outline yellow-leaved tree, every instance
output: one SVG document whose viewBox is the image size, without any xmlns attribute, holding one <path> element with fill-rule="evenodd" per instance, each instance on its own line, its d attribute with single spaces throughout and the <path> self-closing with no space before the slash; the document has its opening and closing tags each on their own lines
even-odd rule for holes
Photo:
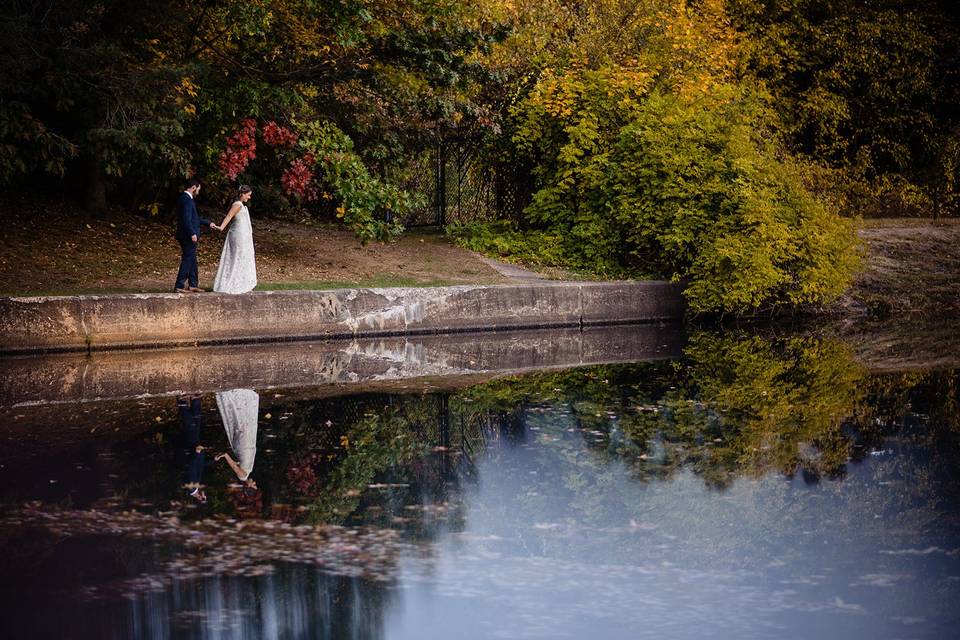
<svg viewBox="0 0 960 640">
<path fill-rule="evenodd" d="M 719 0 L 689 3 L 684 0 L 591 0 L 573 7 L 560 2 L 510 5 L 516 33 L 492 52 L 492 64 L 512 73 L 516 83 L 506 127 L 517 152 L 529 162 L 535 191 L 518 226 L 469 225 L 453 230 L 470 247 L 611 276 L 662 276 L 685 282 L 690 308 L 696 312 L 752 312 L 782 304 L 823 303 L 842 293 L 859 264 L 853 227 L 813 196 L 803 181 L 804 171 L 778 144 L 775 119 L 762 88 L 741 76 L 741 44 Z"/>
</svg>

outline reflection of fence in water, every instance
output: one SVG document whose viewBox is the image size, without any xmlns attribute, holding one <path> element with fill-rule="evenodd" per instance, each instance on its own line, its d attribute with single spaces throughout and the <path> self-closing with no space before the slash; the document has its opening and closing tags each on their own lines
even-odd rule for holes
<svg viewBox="0 0 960 640">
<path fill-rule="evenodd" d="M 457 394 L 435 393 L 427 395 L 401 394 L 376 394 L 335 398 L 311 405 L 304 417 L 316 445 L 332 450 L 339 446 L 341 435 L 350 430 L 350 426 L 366 421 L 389 421 L 409 434 L 413 442 L 423 443 L 433 453 L 415 465 L 416 484 L 425 504 L 459 501 L 457 495 L 462 482 L 478 479 L 477 462 L 484 452 L 523 444 L 526 438 L 525 414 L 523 406 L 512 409 L 493 409 L 476 407 Z M 393 465 L 378 469 L 379 482 L 407 482 L 405 472 Z M 342 427 L 329 428 L 324 424 L 330 417 Z"/>
<path fill-rule="evenodd" d="M 510 411 L 490 409 L 476 409 L 459 397 L 443 393 L 417 398 L 403 403 L 403 418 L 414 435 L 443 455 L 437 456 L 439 479 L 476 478 L 476 461 L 487 449 L 503 446 L 512 446 L 525 442 L 525 415 L 522 407 Z"/>
<path fill-rule="evenodd" d="M 472 410 L 469 403 L 455 402 L 455 408 L 451 411 L 448 403 L 448 422 L 453 425 L 449 447 L 459 454 L 456 458 L 457 470 L 463 477 L 475 478 L 477 474 L 476 463 L 478 457 L 491 448 L 515 446 L 524 442 L 526 438 L 526 427 L 524 407 L 519 407 L 509 411 L 489 409 Z"/>
</svg>

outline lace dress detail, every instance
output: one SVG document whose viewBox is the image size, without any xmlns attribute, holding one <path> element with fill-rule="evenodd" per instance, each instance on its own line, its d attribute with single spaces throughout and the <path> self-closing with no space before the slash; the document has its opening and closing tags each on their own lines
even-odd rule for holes
<svg viewBox="0 0 960 640">
<path fill-rule="evenodd" d="M 245 473 L 238 478 L 244 482 L 250 475 L 253 469 L 256 455 L 259 405 L 259 396 L 255 391 L 247 389 L 235 389 L 216 393 L 216 401 L 226 433 L 237 463 Z"/>
<path fill-rule="evenodd" d="M 256 276 L 255 256 L 249 212 L 245 205 L 238 202 L 241 208 L 232 220 L 225 239 L 217 273 L 214 280 L 213 290 L 217 292 L 236 294 L 248 292 L 254 289 L 257 283 Z"/>
</svg>

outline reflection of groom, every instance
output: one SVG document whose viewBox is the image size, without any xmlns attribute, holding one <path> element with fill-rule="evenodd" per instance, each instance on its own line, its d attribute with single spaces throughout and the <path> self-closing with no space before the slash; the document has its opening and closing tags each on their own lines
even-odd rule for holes
<svg viewBox="0 0 960 640">
<path fill-rule="evenodd" d="M 185 467 L 184 471 L 183 486 L 193 498 L 202 503 L 207 500 L 202 483 L 202 475 L 205 468 L 210 464 L 205 457 L 205 447 L 200 444 L 201 429 L 203 422 L 202 417 L 200 396 L 181 396 L 176 400 L 183 428 L 182 435 Z"/>
<path fill-rule="evenodd" d="M 203 291 L 198 286 L 197 246 L 202 227 L 215 228 L 215 225 L 208 220 L 199 217 L 196 205 L 195 198 L 200 191 L 202 185 L 198 179 L 190 179 L 187 184 L 185 190 L 180 194 L 177 205 L 177 212 L 178 218 L 175 236 L 181 247 L 182 253 L 181 262 L 174 289 L 176 293 L 195 292 Z"/>
</svg>

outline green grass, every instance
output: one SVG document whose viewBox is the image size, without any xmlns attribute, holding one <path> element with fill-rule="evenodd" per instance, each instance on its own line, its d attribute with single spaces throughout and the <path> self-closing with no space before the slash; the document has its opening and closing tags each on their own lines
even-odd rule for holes
<svg viewBox="0 0 960 640">
<path fill-rule="evenodd" d="M 256 291 L 315 290 L 322 290 L 356 288 L 426 287 L 448 286 L 454 283 L 438 279 L 424 281 L 413 278 L 390 275 L 379 275 L 363 280 L 352 282 L 316 281 L 261 283 L 256 287 Z M 1 297 L 28 297 L 123 294 L 142 293 L 171 293 L 171 289 L 95 288 L 71 288 L 54 290 L 41 290 L 26 292 L 0 292 Z"/>
<path fill-rule="evenodd" d="M 259 291 L 297 290 L 317 290 L 355 288 L 380 288 L 403 287 L 426 287 L 449 286 L 450 282 L 438 279 L 425 281 L 413 278 L 388 274 L 375 276 L 370 278 L 354 282 L 303 281 L 299 282 L 261 283 L 255 288 Z"/>
</svg>

